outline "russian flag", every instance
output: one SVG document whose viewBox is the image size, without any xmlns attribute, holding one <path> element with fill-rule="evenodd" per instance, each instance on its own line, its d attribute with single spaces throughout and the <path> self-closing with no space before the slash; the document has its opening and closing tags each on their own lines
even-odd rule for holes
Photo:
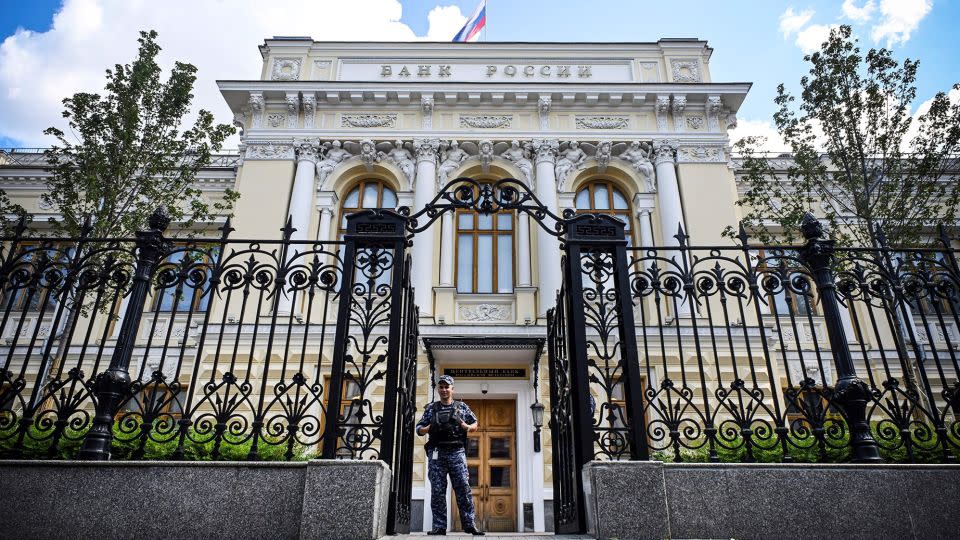
<svg viewBox="0 0 960 540">
<path fill-rule="evenodd" d="M 476 10 L 466 23 L 453 39 L 452 42 L 474 42 L 479 39 L 481 30 L 485 27 L 485 4 L 486 0 L 481 0 Z"/>
</svg>

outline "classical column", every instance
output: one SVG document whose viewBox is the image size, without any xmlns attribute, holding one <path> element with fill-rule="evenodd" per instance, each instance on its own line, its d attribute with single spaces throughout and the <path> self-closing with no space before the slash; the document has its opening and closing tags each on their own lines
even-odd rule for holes
<svg viewBox="0 0 960 540">
<path fill-rule="evenodd" d="M 650 208 L 640 208 L 637 213 L 637 218 L 639 223 L 640 239 L 640 247 L 652 247 L 654 244 L 652 226 L 652 216 Z"/>
<path fill-rule="evenodd" d="M 561 284 L 561 256 L 558 240 L 539 227 L 537 232 L 539 288 L 538 317 L 545 317 L 547 310 L 555 305 L 555 295 Z M 556 139 L 550 140 L 537 139 L 533 141 L 536 164 L 536 195 L 554 215 L 558 213 L 557 186 L 555 172 L 556 159 L 559 151 L 559 143 Z M 544 222 L 548 227 L 552 227 L 552 223 Z"/>
<path fill-rule="evenodd" d="M 454 213 L 449 211 L 443 214 L 441 220 L 441 251 L 440 278 L 439 283 L 440 287 L 452 287 L 454 284 L 453 280 L 455 263 L 454 256 Z"/>
<path fill-rule="evenodd" d="M 681 198 L 675 164 L 676 142 L 661 140 L 655 140 L 654 144 L 657 187 L 657 208 L 660 219 L 661 231 L 663 237 L 661 245 L 665 247 L 678 246 L 678 240 L 674 237 L 682 226 L 687 229 L 683 219 Z M 680 306 L 678 315 L 682 317 L 689 315 L 690 302 L 683 302 Z M 677 263 L 682 265 L 680 258 L 680 252 L 671 250 L 663 253 L 668 259 L 674 256 Z"/>
<path fill-rule="evenodd" d="M 293 227 L 297 229 L 292 236 L 292 240 L 306 240 L 311 218 L 311 214 L 314 207 L 314 201 L 316 166 L 318 159 L 319 149 L 316 143 L 308 141 L 298 141 L 296 148 L 297 166 L 289 206 L 289 213 L 292 219 Z"/>
<path fill-rule="evenodd" d="M 657 187 L 657 193 L 658 213 L 660 217 L 661 231 L 664 237 L 661 245 L 666 246 L 676 245 L 677 240 L 673 237 L 678 231 L 678 227 L 682 225 L 686 228 L 683 219 L 681 199 L 675 165 L 676 142 L 657 140 L 654 144 Z"/>
<path fill-rule="evenodd" d="M 311 217 L 314 206 L 314 200 L 316 165 L 318 158 L 319 148 L 314 142 L 304 141 L 298 141 L 296 148 L 297 164 L 289 206 L 289 214 L 294 231 L 291 236 L 291 240 L 298 241 L 307 240 Z M 292 295 L 282 295 L 279 300 L 278 307 L 278 314 L 290 314 L 292 306 Z M 292 246 L 288 250 L 291 254 L 298 249 L 302 250 L 302 246 Z"/>
<path fill-rule="evenodd" d="M 529 218 L 525 213 L 519 212 L 517 216 L 517 287 L 529 287 L 532 285 L 530 261 L 530 256 L 531 250 L 530 245 Z"/>
<path fill-rule="evenodd" d="M 317 240 L 322 241 L 329 241 L 331 238 L 331 225 L 334 212 L 331 208 L 324 207 L 319 209 L 320 214 L 320 218 L 317 233 Z"/>
<path fill-rule="evenodd" d="M 415 290 L 415 300 L 420 310 L 421 316 L 432 316 L 433 312 L 433 271 L 434 235 L 428 230 L 416 237 L 412 250 L 412 277 Z M 436 194 L 438 152 L 440 144 L 438 139 L 417 139 L 413 141 L 416 154 L 416 175 L 414 191 L 414 204 L 413 213 L 418 212 L 428 204 Z"/>
</svg>

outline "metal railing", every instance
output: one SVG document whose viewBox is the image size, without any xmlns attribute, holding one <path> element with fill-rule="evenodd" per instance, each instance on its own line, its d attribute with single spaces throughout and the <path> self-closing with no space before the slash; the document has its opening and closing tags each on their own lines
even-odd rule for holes
<svg viewBox="0 0 960 540">
<path fill-rule="evenodd" d="M 402 381 L 392 380 L 379 356 L 395 354 L 402 345 L 389 339 L 391 324 L 401 325 L 402 335 L 417 332 L 409 314 L 401 318 L 399 309 L 415 310 L 409 292 L 391 284 L 405 282 L 402 249 L 347 240 L 320 242 L 290 240 L 294 229 L 287 226 L 276 241 L 233 239 L 229 222 L 221 228 L 222 236 L 174 244 L 163 236 L 168 218 L 155 213 L 148 229 L 133 239 L 33 238 L 20 225 L 14 237 L 5 238 L 0 262 L 0 452 L 6 457 L 229 459 L 304 459 L 310 456 L 368 458 L 396 451 L 389 439 L 399 437 L 382 400 L 373 398 L 388 380 L 395 387 L 404 384 L 398 406 L 402 420 L 409 423 L 415 387 L 408 379 L 415 372 L 416 356 L 404 355 Z M 338 356 L 333 336 L 347 301 L 346 313 L 358 314 L 357 305 L 375 310 L 360 329 L 356 319 L 343 325 L 355 345 L 358 333 L 369 338 L 349 357 Z M 350 254 L 350 280 L 344 280 L 344 254 Z"/>
</svg>

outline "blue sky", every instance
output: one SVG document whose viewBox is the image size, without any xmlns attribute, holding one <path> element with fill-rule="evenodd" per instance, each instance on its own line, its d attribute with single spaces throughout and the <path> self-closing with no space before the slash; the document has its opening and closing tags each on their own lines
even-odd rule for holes
<svg viewBox="0 0 960 540">
<path fill-rule="evenodd" d="M 166 0 L 0 0 L 0 114 L 0 146 L 44 145 L 43 128 L 59 122 L 60 99 L 75 91 L 101 89 L 103 69 L 117 62 L 128 62 L 135 52 L 136 29 L 156 27 L 168 58 L 189 61 L 200 68 L 196 99 L 201 106 L 212 109 L 221 121 L 229 120 L 213 83 L 217 78 L 256 78 L 259 56 L 255 47 L 270 35 L 310 35 L 316 39 L 448 39 L 476 6 L 477 0 L 336 0 L 255 2 L 251 0 Z M 707 40 L 715 50 L 710 66 L 714 81 L 750 81 L 755 85 L 739 114 L 744 129 L 768 131 L 776 84 L 784 82 L 793 89 L 806 70 L 802 50 L 815 44 L 831 24 L 852 23 L 865 46 L 892 46 L 896 56 L 921 59 L 917 106 L 960 80 L 960 61 L 955 53 L 956 26 L 960 19 L 960 2 L 947 0 L 746 1 L 715 2 L 675 0 L 669 2 L 598 0 L 591 3 L 553 0 L 488 0 L 485 41 L 655 41 L 661 37 L 695 37 Z"/>
</svg>

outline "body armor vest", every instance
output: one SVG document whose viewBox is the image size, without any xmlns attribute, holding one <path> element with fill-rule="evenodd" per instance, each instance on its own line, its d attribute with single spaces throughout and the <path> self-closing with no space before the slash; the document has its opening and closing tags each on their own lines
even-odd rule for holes
<svg viewBox="0 0 960 540">
<path fill-rule="evenodd" d="M 454 401 L 452 408 L 441 408 L 440 402 L 433 402 L 433 412 L 427 445 L 427 449 L 438 448 L 455 448 L 465 446 L 467 433 L 460 425 L 461 418 L 458 408 L 459 402 Z"/>
</svg>

